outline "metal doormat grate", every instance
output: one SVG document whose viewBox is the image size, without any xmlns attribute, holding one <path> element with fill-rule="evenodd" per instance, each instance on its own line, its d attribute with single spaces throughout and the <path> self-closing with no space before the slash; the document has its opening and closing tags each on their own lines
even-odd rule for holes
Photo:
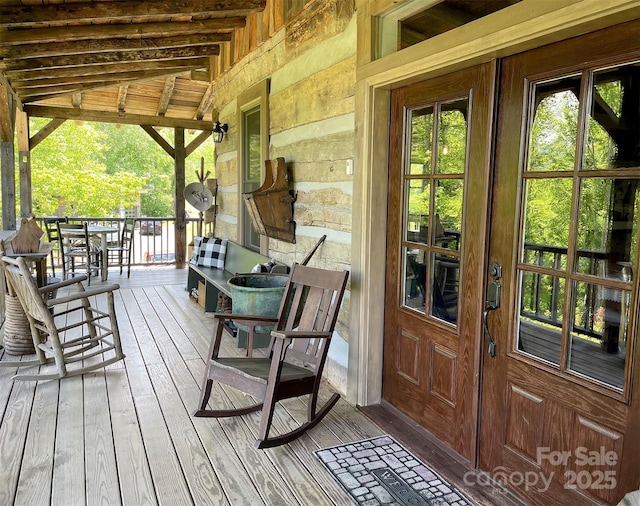
<svg viewBox="0 0 640 506">
<path fill-rule="evenodd" d="M 356 504 L 366 506 L 388 505 L 409 506 L 421 505 L 432 506 L 474 506 L 459 491 L 388 435 L 386 435 L 315 451 L 316 456 L 346 491 Z"/>
</svg>

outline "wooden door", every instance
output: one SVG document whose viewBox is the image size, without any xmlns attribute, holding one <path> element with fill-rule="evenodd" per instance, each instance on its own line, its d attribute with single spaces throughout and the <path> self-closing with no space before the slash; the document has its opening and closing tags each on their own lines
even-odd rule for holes
<svg viewBox="0 0 640 506">
<path fill-rule="evenodd" d="M 503 267 L 493 286 L 501 285 L 501 306 L 489 314 L 487 342 L 495 340 L 496 356 L 484 358 L 480 434 L 480 467 L 532 504 L 557 505 L 616 504 L 626 492 L 637 489 L 640 482 L 640 379 L 638 357 L 638 229 L 640 201 L 640 23 L 634 22 L 507 58 L 502 63 L 498 118 L 496 162 L 489 259 Z"/>
<path fill-rule="evenodd" d="M 387 276 L 386 289 L 383 388 L 383 398 L 411 417 L 468 459 L 473 459 L 475 448 L 483 289 L 486 249 L 486 235 L 495 63 L 491 63 L 395 90 L 392 94 L 392 131 L 402 133 L 392 137 L 390 149 Z"/>
</svg>

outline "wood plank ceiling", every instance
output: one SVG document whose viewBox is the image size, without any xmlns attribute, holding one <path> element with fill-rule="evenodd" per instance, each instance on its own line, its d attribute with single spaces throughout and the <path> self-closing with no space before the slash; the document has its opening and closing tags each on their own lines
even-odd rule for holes
<svg viewBox="0 0 640 506">
<path fill-rule="evenodd" d="M 0 0 L 0 84 L 7 86 L 19 105 L 31 116 L 191 128 L 210 129 L 212 119 L 212 66 L 218 65 L 216 56 L 221 54 L 221 45 L 232 46 L 238 29 L 244 31 L 249 15 L 265 10 L 266 0 L 144 0 L 136 1 Z"/>
</svg>

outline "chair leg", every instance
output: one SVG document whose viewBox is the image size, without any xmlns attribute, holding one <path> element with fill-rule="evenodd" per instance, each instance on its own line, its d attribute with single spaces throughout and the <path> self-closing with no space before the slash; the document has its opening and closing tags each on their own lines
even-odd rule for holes
<svg viewBox="0 0 640 506">
<path fill-rule="evenodd" d="M 205 377 L 201 389 L 200 398 L 198 404 L 198 409 L 193 412 L 193 417 L 200 417 L 205 416 L 206 411 L 207 411 L 206 407 L 211 393 L 213 381 L 206 376 Z"/>
<path fill-rule="evenodd" d="M 254 446 L 255 448 L 260 449 L 269 448 L 286 444 L 296 439 L 310 429 L 316 426 L 333 407 L 339 399 L 341 395 L 334 393 L 324 406 L 318 411 L 313 419 L 311 419 L 294 430 L 278 436 L 270 438 L 268 438 L 268 429 L 263 437 L 261 425 L 260 435 Z"/>
</svg>

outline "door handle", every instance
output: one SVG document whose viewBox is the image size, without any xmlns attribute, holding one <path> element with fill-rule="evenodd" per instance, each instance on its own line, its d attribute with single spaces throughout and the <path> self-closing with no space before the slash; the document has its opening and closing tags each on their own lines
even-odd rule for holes
<svg viewBox="0 0 640 506">
<path fill-rule="evenodd" d="M 485 332 L 489 340 L 487 350 L 488 355 L 491 357 L 495 357 L 496 353 L 496 343 L 491 334 L 488 325 L 488 321 L 489 313 L 499 308 L 501 303 L 501 285 L 499 281 L 502 275 L 502 268 L 500 264 L 494 262 L 491 266 L 489 273 L 493 280 L 488 287 L 487 299 L 485 308 L 483 312 L 483 323 Z"/>
</svg>

